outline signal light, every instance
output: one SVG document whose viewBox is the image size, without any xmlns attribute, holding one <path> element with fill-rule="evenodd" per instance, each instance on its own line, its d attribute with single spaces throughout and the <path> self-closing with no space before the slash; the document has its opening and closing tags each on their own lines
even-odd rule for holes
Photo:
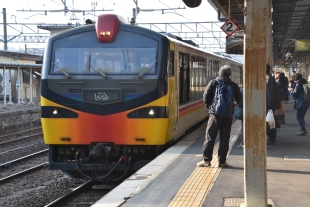
<svg viewBox="0 0 310 207">
<path fill-rule="evenodd" d="M 109 31 L 103 32 L 105 31 L 101 31 L 100 34 L 101 37 L 110 36 L 111 32 Z"/>
</svg>

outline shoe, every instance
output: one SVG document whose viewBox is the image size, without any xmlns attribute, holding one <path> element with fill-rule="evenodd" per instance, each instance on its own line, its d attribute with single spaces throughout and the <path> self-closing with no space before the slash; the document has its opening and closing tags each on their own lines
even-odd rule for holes
<svg viewBox="0 0 310 207">
<path fill-rule="evenodd" d="M 239 148 L 244 147 L 243 143 L 241 143 L 236 147 Z"/>
<path fill-rule="evenodd" d="M 198 162 L 196 165 L 199 167 L 206 167 L 211 166 L 211 162 L 202 160 L 203 161 Z"/>
<path fill-rule="evenodd" d="M 275 145 L 275 142 L 273 142 L 267 141 L 267 145 Z"/>
<path fill-rule="evenodd" d="M 305 131 L 301 130 L 300 132 L 296 133 L 299 137 L 300 136 L 307 134 L 307 131 Z"/>
<path fill-rule="evenodd" d="M 228 163 L 224 162 L 226 163 L 220 164 L 219 163 L 219 167 L 228 167 Z"/>
</svg>

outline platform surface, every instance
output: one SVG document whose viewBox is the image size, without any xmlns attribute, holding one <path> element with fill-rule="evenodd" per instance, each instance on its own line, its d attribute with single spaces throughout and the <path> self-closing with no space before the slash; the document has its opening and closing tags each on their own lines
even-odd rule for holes
<svg viewBox="0 0 310 207">
<path fill-rule="evenodd" d="M 204 138 L 206 123 L 202 124 L 199 128 L 189 134 L 178 143 L 141 169 L 93 205 L 93 207 L 115 207 L 119 206 L 130 207 L 168 207 L 181 206 L 194 207 L 198 206 L 209 207 L 239 207 L 244 201 L 244 153 L 243 148 L 236 148 L 242 142 L 241 131 L 241 122 L 238 120 L 233 123 L 232 129 L 229 154 L 227 160 L 229 167 L 225 168 L 219 168 L 216 157 L 218 144 L 215 145 L 214 157 L 211 167 L 196 167 L 196 163 L 202 159 L 201 155 Z M 296 135 L 300 128 L 296 119 L 296 111 L 291 108 L 291 104 L 285 104 L 286 112 L 286 123 L 279 129 L 275 145 L 267 145 L 267 201 L 270 206 L 279 207 L 310 207 L 310 134 L 303 136 Z M 308 111 L 305 117 L 306 121 L 306 128 L 310 133 L 310 112 Z"/>
</svg>

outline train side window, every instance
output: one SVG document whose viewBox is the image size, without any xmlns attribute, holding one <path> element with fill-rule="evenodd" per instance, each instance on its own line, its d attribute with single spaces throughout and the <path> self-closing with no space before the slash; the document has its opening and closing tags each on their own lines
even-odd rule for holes
<svg viewBox="0 0 310 207">
<path fill-rule="evenodd" d="M 189 100 L 189 88 L 190 84 L 189 73 L 189 54 L 188 56 L 187 54 L 182 57 L 184 58 L 183 61 L 184 61 L 183 74 L 184 81 L 183 82 L 184 86 L 183 91 L 183 98 L 184 102 L 188 102 Z"/>
<path fill-rule="evenodd" d="M 202 90 L 202 94 L 200 98 L 201 98 L 206 87 L 207 83 L 206 63 L 206 59 L 202 58 L 201 64 L 202 66 L 202 88 L 203 86 Z"/>
<path fill-rule="evenodd" d="M 197 70 L 198 64 L 196 60 L 196 58 L 193 54 L 193 56 L 191 56 L 190 71 L 190 99 L 191 101 L 196 99 L 196 94 L 197 88 L 196 90 L 197 84 L 197 80 L 196 82 L 197 76 Z"/>
<path fill-rule="evenodd" d="M 213 61 L 213 65 L 212 70 L 213 74 L 212 75 L 212 79 L 215 79 L 218 75 L 219 77 L 219 73 L 220 63 L 219 61 Z"/>
<path fill-rule="evenodd" d="M 173 77 L 174 75 L 174 51 L 172 50 L 170 51 L 169 66 L 168 71 L 169 77 Z"/>
<path fill-rule="evenodd" d="M 208 60 L 207 67 L 207 85 L 212 79 L 212 60 Z"/>
</svg>

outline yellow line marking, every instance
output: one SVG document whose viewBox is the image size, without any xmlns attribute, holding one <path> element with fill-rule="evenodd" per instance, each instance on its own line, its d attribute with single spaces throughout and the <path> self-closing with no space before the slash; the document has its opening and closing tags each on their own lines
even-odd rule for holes
<svg viewBox="0 0 310 207">
<path fill-rule="evenodd" d="M 196 168 L 184 183 L 175 196 L 169 204 L 168 207 L 178 207 L 182 206 L 201 207 L 203 203 L 211 189 L 215 181 L 221 170 L 221 168 L 218 168 L 218 158 L 217 154 L 219 146 L 219 142 L 217 142 L 214 147 L 213 156 L 212 162 L 210 167 L 196 167 Z M 232 127 L 230 143 L 230 148 L 228 154 L 238 137 L 236 135 L 240 134 L 240 121 L 236 121 Z M 202 155 L 195 154 L 196 158 L 197 157 Z"/>
</svg>

